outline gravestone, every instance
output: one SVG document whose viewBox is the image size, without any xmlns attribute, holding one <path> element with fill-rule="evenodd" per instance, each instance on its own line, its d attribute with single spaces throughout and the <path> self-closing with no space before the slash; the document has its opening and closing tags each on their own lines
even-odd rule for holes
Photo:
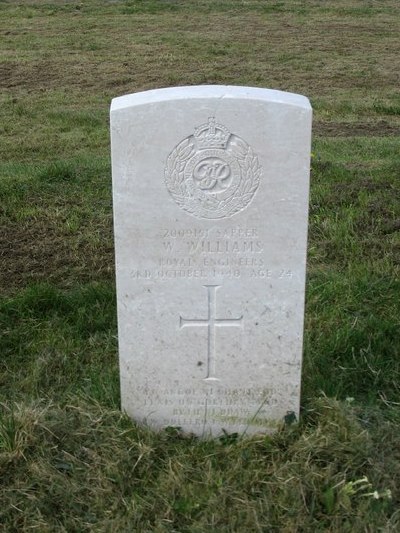
<svg viewBox="0 0 400 533">
<path fill-rule="evenodd" d="M 111 108 L 111 132 L 120 368 L 122 407 L 134 419 L 155 428 L 176 426 L 200 436 L 219 436 L 223 431 L 243 433 L 271 432 L 285 420 L 294 420 L 299 411 L 305 278 L 311 123 L 311 108 L 308 99 L 300 95 L 256 88 L 221 86 L 199 86 L 162 89 L 123 96 L 113 100 Z"/>
</svg>

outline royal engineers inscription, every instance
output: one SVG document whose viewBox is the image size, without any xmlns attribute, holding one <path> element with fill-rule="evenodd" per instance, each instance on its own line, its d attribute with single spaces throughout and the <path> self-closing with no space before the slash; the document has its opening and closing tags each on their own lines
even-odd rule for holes
<svg viewBox="0 0 400 533">
<path fill-rule="evenodd" d="M 113 100 L 111 110 L 111 129 L 120 369 L 122 406 L 134 419 L 157 429 L 173 425 L 203 437 L 220 435 L 223 431 L 244 433 L 271 432 L 290 414 L 291 419 L 298 417 L 300 396 L 311 125 L 311 110 L 308 100 L 303 96 L 263 89 L 222 86 L 201 86 L 164 89 L 124 96 Z"/>
</svg>

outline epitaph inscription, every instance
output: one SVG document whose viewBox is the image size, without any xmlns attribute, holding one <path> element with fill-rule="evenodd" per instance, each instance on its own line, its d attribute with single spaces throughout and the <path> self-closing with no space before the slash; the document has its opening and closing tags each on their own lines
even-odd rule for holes
<svg viewBox="0 0 400 533">
<path fill-rule="evenodd" d="M 241 326 L 243 315 L 238 318 L 217 318 L 216 303 L 216 293 L 220 286 L 216 285 L 206 285 L 203 287 L 207 290 L 208 300 L 208 315 L 206 319 L 197 319 L 199 318 L 189 319 L 180 316 L 180 329 L 189 326 L 202 327 L 207 326 L 207 367 L 205 380 L 218 380 L 215 373 L 215 363 L 216 359 L 215 348 L 215 342 L 216 328 L 226 326 Z"/>
<path fill-rule="evenodd" d="M 245 209 L 254 197 L 259 185 L 261 173 L 261 169 L 258 158 L 251 147 L 240 137 L 231 133 L 224 125 L 217 123 L 214 117 L 210 117 L 207 123 L 195 128 L 194 134 L 186 138 L 175 147 L 168 158 L 165 173 L 165 183 L 172 197 L 181 208 L 197 218 L 218 219 L 229 217 Z"/>
</svg>

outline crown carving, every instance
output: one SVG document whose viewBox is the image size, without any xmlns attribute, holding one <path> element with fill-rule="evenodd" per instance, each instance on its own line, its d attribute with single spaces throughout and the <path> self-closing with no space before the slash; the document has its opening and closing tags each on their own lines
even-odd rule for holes
<svg viewBox="0 0 400 533">
<path fill-rule="evenodd" d="M 216 122 L 214 117 L 210 117 L 207 124 L 203 124 L 195 129 L 194 136 L 196 140 L 197 145 L 198 149 L 213 148 L 225 149 L 231 134 L 226 127 Z"/>
</svg>

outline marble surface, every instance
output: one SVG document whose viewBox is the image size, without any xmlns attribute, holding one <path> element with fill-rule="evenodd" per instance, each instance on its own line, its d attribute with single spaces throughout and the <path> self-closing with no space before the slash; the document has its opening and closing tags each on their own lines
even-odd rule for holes
<svg viewBox="0 0 400 533">
<path fill-rule="evenodd" d="M 155 428 L 178 426 L 187 432 L 206 437 L 220 435 L 222 431 L 243 433 L 272 432 L 289 415 L 298 417 L 300 395 L 308 205 L 311 123 L 312 112 L 309 102 L 304 96 L 258 88 L 223 86 L 201 86 L 161 89 L 114 98 L 111 108 L 112 165 L 118 311 L 119 348 L 122 406 L 134 419 Z"/>
</svg>

